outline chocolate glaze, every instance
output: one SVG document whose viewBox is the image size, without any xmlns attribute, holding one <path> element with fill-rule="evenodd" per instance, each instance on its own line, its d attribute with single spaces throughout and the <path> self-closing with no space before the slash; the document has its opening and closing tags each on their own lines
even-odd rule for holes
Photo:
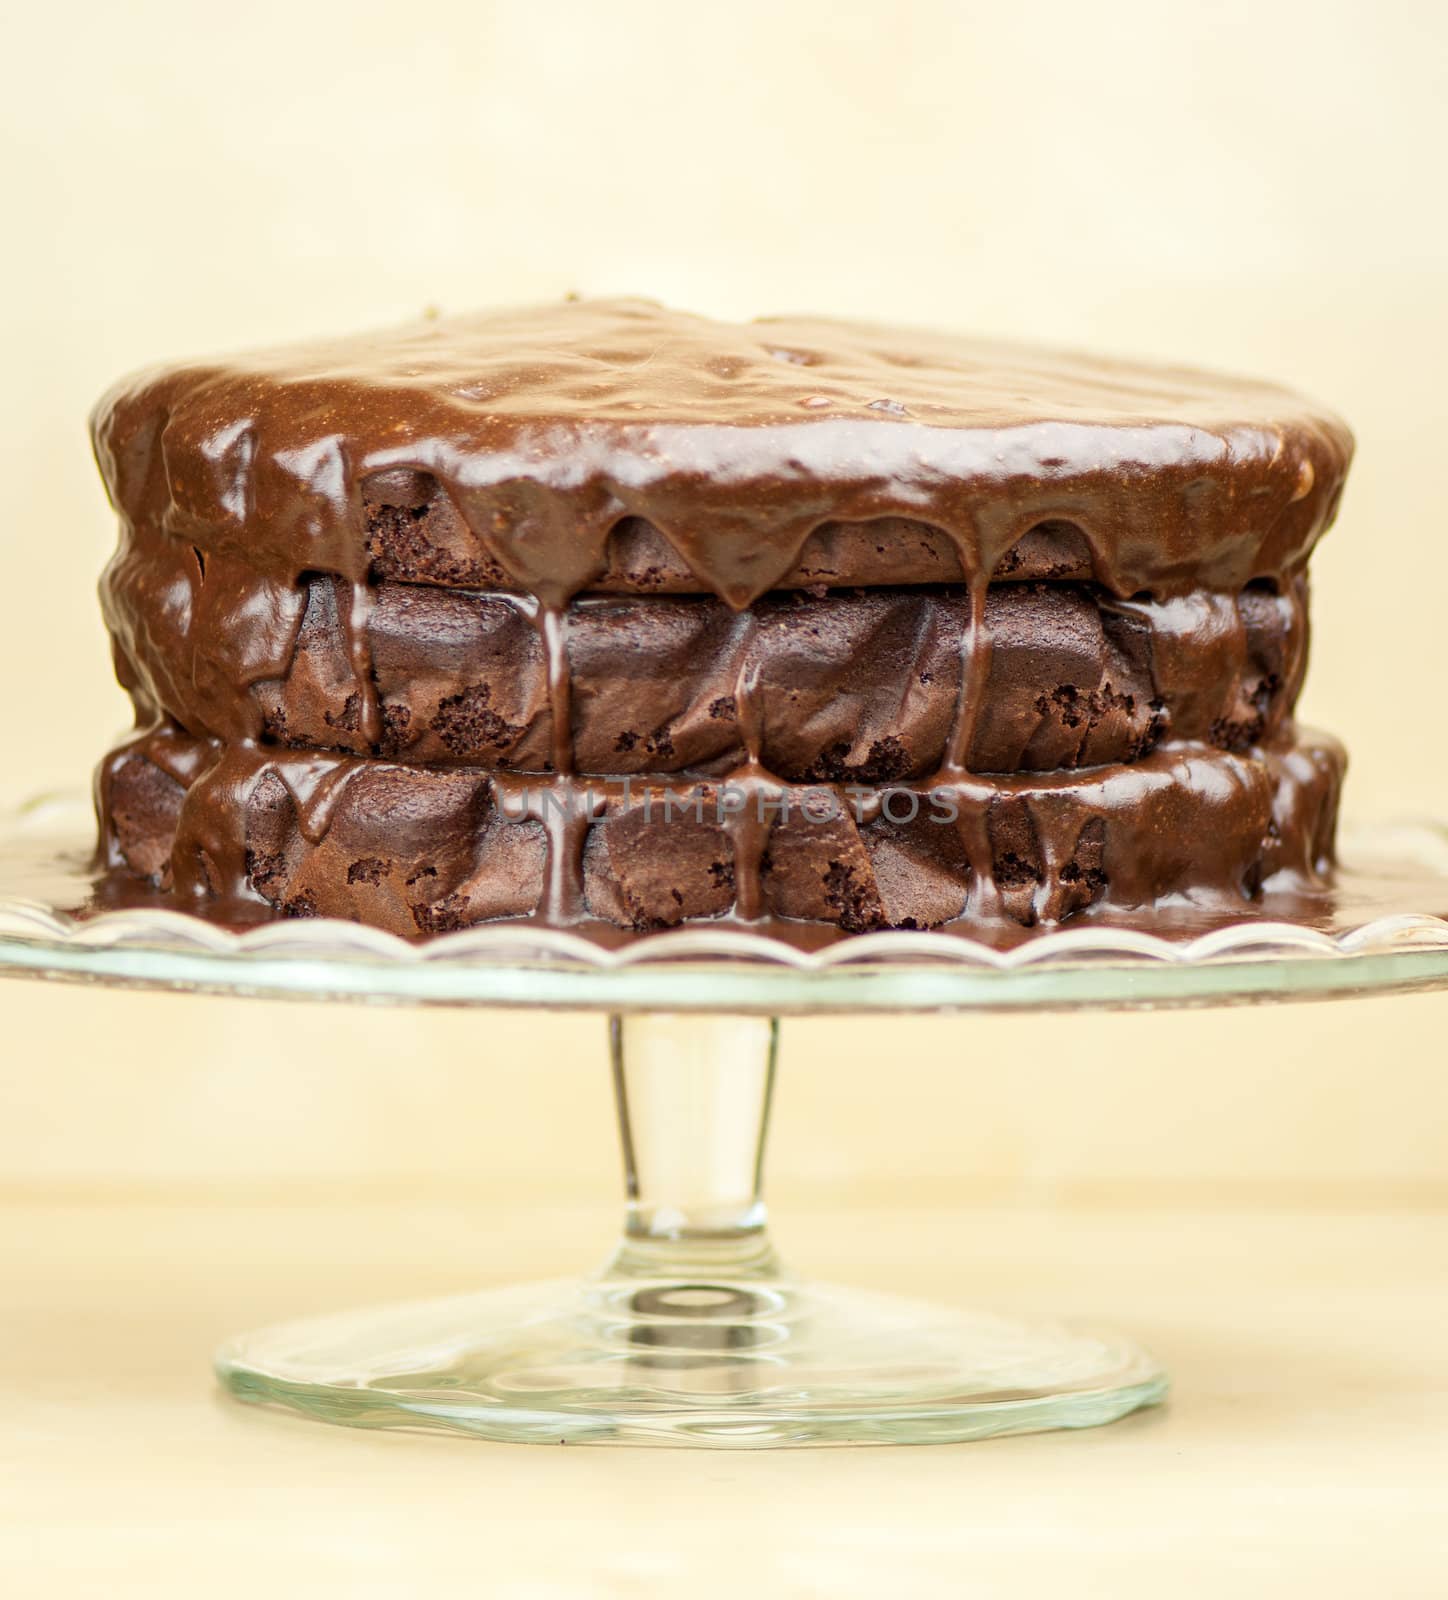
<svg viewBox="0 0 1448 1600">
<path fill-rule="evenodd" d="M 588 916 L 642 931 L 698 917 L 790 918 L 831 922 L 849 931 L 1006 920 L 1026 926 L 1056 922 L 1088 906 L 1141 907 L 1177 894 L 1215 905 L 1245 905 L 1269 879 L 1314 883 L 1328 867 L 1344 756 L 1326 735 L 1285 736 L 1243 755 L 1191 744 L 1171 744 L 1136 763 L 1028 777 L 944 777 L 883 789 L 782 785 L 755 770 L 714 781 L 530 780 L 463 768 L 423 768 L 328 753 L 304 753 L 194 739 L 166 723 L 117 750 L 101 767 L 99 793 L 107 864 L 164 886 L 184 908 L 254 904 L 283 914 L 348 917 L 409 935 L 444 931 L 501 916 L 540 915 L 553 924 Z"/>
<path fill-rule="evenodd" d="M 1304 667 L 1302 565 L 1335 512 L 1352 439 L 1333 417 L 1270 385 L 917 333 L 793 318 L 740 326 L 687 317 L 644 302 L 594 302 L 427 323 L 376 336 L 145 373 L 103 399 L 93 418 L 94 446 L 123 529 L 105 593 L 123 679 L 147 731 L 101 770 L 103 845 L 115 868 L 165 880 L 183 901 L 257 899 L 300 913 L 338 905 L 342 887 L 374 909 L 341 911 L 413 932 L 535 910 L 555 921 L 602 917 L 635 927 L 731 911 L 824 918 L 847 928 L 976 919 L 1053 920 L 1103 896 L 1126 905 L 1197 888 L 1248 892 L 1280 853 L 1315 867 L 1341 759 L 1322 743 L 1294 744 L 1285 720 Z M 908 844 L 887 815 L 864 815 L 827 840 L 817 824 L 807 836 L 756 816 L 752 807 L 664 841 L 611 791 L 553 816 L 542 789 L 487 768 L 543 766 L 566 802 L 594 792 L 580 768 L 621 771 L 618 732 L 641 735 L 651 771 L 691 768 L 775 803 L 810 776 L 910 777 L 921 796 L 956 802 L 959 824 Z M 681 687 L 646 669 L 620 700 L 618 650 L 594 677 L 628 619 L 678 639 L 682 606 L 715 642 L 690 661 Z M 850 620 L 893 606 L 908 614 L 930 662 L 861 696 Z M 469 608 L 533 639 L 512 642 L 484 684 L 467 649 L 430 684 L 427 654 Z M 1044 670 L 1070 631 L 1063 607 L 1085 606 L 1101 639 L 1093 682 Z M 789 609 L 817 604 L 838 638 L 804 659 L 762 643 Z M 372 814 L 393 816 L 398 851 L 419 869 L 385 907 L 375 891 L 392 870 L 358 848 Z M 707 694 L 728 726 L 680 751 L 657 711 Z M 972 769 L 1112 761 L 1091 777 L 971 777 Z M 1063 741 L 1057 689 L 1098 696 L 1085 736 Z M 691 595 L 669 618 L 582 592 Z M 845 597 L 831 587 L 926 584 L 917 594 Z M 814 671 L 817 729 L 787 704 Z M 906 751 L 900 774 L 869 766 L 893 737 Z M 999 585 L 1046 579 L 1090 586 L 1048 595 Z M 491 592 L 414 599 L 395 582 Z M 708 855 L 709 884 L 662 885 Z M 274 742 L 336 745 L 360 756 L 278 750 Z M 649 725 L 615 730 L 613 756 L 597 749 L 613 718 Z M 773 589 L 810 590 L 812 600 L 764 599 Z M 438 767 L 375 759 L 392 749 Z"/>
<path fill-rule="evenodd" d="M 101 589 L 120 674 L 148 722 L 164 709 L 192 733 L 430 762 L 541 772 L 574 758 L 580 773 L 728 772 L 745 758 L 736 687 L 741 672 L 753 674 L 762 721 L 760 761 L 789 780 L 885 781 L 928 774 L 947 760 L 972 609 L 967 590 L 934 586 L 768 596 L 738 615 L 710 596 L 582 597 L 559 615 L 558 657 L 567 661 L 568 727 L 560 750 L 548 653 L 528 597 L 384 582 L 373 589 L 360 633 L 341 626 L 357 605 L 343 579 L 312 573 L 297 586 L 266 579 L 232 558 L 213 554 L 203 565 L 175 539 L 130 540 L 109 567 Z M 1198 594 L 1168 601 L 1117 601 L 1088 585 L 1005 583 L 988 590 L 983 625 L 991 651 L 967 765 L 975 771 L 1039 771 L 1134 759 L 1165 739 L 1200 740 L 1240 749 L 1273 732 L 1296 699 L 1305 660 L 1306 586 L 1299 579 L 1282 596 L 1260 586 L 1235 597 Z M 355 656 L 361 645 L 372 696 L 358 696 Z"/>
<path fill-rule="evenodd" d="M 441 484 L 471 530 L 519 586 L 553 607 L 589 586 L 605 568 L 608 534 L 631 517 L 657 528 L 705 590 L 740 608 L 783 582 L 812 531 L 827 523 L 905 517 L 943 531 L 967 580 L 991 573 L 1020 537 L 1042 524 L 1068 522 L 1086 541 L 1096 579 L 1117 595 L 1231 591 L 1297 567 L 1334 512 L 1352 441 L 1339 420 L 1272 385 L 944 336 L 797 317 L 725 325 L 635 301 L 595 301 L 424 322 L 381 334 L 153 371 L 111 390 L 92 417 L 96 455 L 120 514 L 293 580 L 304 570 L 330 570 L 361 584 L 369 573 L 362 485 L 374 473 L 423 472 Z"/>
</svg>

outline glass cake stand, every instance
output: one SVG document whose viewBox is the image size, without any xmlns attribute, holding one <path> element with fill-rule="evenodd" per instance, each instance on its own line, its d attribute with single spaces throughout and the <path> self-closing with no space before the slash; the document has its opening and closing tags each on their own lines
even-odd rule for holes
<svg viewBox="0 0 1448 1600">
<path fill-rule="evenodd" d="M 33 803 L 0 824 L 0 974 L 183 991 L 386 1003 L 580 1008 L 605 1012 L 628 1190 L 623 1237 L 604 1268 L 581 1282 L 544 1283 L 298 1322 L 231 1339 L 215 1358 L 221 1381 L 235 1396 L 361 1427 L 441 1429 L 503 1440 L 759 1446 L 820 1443 L 957 1441 L 1003 1433 L 1100 1425 L 1165 1397 L 1168 1378 L 1149 1355 L 1112 1333 L 951 1310 L 801 1281 L 779 1264 L 766 1231 L 760 1174 L 782 1015 L 829 1013 L 1127 1008 L 1321 998 L 1448 986 L 1448 831 L 1427 824 L 1369 829 L 1344 839 L 1345 868 L 1331 896 L 1205 928 L 1190 913 L 1146 927 L 1088 923 L 999 949 L 949 933 L 880 932 L 807 949 L 736 928 L 694 926 L 605 948 L 576 934 L 499 924 L 413 944 L 347 922 L 283 920 L 236 933 L 173 911 L 149 908 L 70 914 L 91 892 L 85 864 L 93 825 L 86 801 L 58 796 Z"/>
</svg>

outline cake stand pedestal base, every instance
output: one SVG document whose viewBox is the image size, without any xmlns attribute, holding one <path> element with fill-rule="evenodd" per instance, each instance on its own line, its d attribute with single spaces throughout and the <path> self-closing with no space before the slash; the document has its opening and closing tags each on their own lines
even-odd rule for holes
<svg viewBox="0 0 1448 1600">
<path fill-rule="evenodd" d="M 744 1447 L 798 1444 L 956 1441 L 1014 1432 L 1098 1425 L 1163 1399 L 1168 1381 L 1150 1357 L 1116 1337 L 799 1282 L 780 1267 L 767 1235 L 761 1190 L 762 1158 L 775 1070 L 778 1025 L 768 1018 L 650 1013 L 611 1021 L 612 1050 L 628 1199 L 623 1241 L 602 1273 L 581 1283 L 544 1283 L 288 1324 L 232 1340 L 216 1356 L 224 1386 L 242 1400 L 279 1403 L 327 1420 L 365 1427 L 443 1429 L 496 1439 L 543 1443 L 666 1443 Z"/>
</svg>

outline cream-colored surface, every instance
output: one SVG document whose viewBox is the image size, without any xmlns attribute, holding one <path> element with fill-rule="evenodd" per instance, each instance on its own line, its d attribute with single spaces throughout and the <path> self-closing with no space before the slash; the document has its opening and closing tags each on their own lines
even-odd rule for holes
<svg viewBox="0 0 1448 1600">
<path fill-rule="evenodd" d="M 1105 1314 L 1160 1344 L 1181 1385 L 1171 1412 L 1089 1438 L 1010 1441 L 977 1449 L 748 1459 L 528 1452 L 332 1433 L 225 1410 L 208 1396 L 200 1356 L 219 1333 L 289 1312 L 507 1277 L 548 1229 L 541 1203 L 594 1204 L 617 1183 L 595 1019 L 375 1012 L 0 986 L 0 1466 L 6 1593 L 377 1593 L 467 1586 L 503 1596 L 571 1594 L 590 1567 L 615 1588 L 662 1589 L 686 1567 L 768 1570 L 778 1592 L 1049 1593 L 1442 1593 L 1443 1372 L 1430 1332 L 1444 1321 L 1448 997 L 1156 1017 L 790 1024 L 772 1167 L 787 1245 L 810 1266 L 885 1285 L 975 1299 Z M 243 8 L 92 0 L 7 17 L 0 139 L 6 231 L 0 316 L 2 798 L 79 781 L 123 717 L 91 594 L 113 532 L 84 442 L 83 415 L 107 382 L 146 361 L 574 290 L 643 293 L 724 315 L 791 308 L 901 318 L 1251 369 L 1299 383 L 1346 413 L 1361 440 L 1351 493 L 1316 566 L 1316 641 L 1306 711 L 1348 739 L 1356 812 L 1447 811 L 1448 746 L 1439 717 L 1448 248 L 1448 10 L 1424 0 L 991 5 L 955 0 L 731 0 L 731 4 L 438 0 L 428 7 L 257 0 Z M 543 1246 L 549 1270 L 603 1248 L 597 1228 Z"/>
<path fill-rule="evenodd" d="M 1173 1369 L 1177 1389 L 1168 1407 L 1100 1430 L 950 1446 L 738 1454 L 493 1445 L 451 1438 L 359 1433 L 232 1405 L 210 1388 L 203 1353 L 228 1330 L 394 1291 L 424 1295 L 593 1264 L 610 1219 L 598 1211 L 474 1218 L 450 1208 L 194 1207 L 21 1208 L 0 1237 L 0 1277 L 12 1301 L 0 1332 L 0 1577 L 11 1600 L 75 1594 L 131 1597 L 487 1596 L 489 1600 L 552 1600 L 564 1596 L 950 1597 L 1013 1597 L 1441 1600 L 1448 1563 L 1442 1488 L 1448 1476 L 1448 1357 L 1436 1332 L 1448 1317 L 1448 1266 L 1440 1216 L 999 1213 L 950 1209 L 858 1216 L 848 1231 L 806 1212 L 787 1229 L 789 1249 L 835 1277 L 1017 1311 L 1116 1320 L 1146 1339 Z"/>
</svg>

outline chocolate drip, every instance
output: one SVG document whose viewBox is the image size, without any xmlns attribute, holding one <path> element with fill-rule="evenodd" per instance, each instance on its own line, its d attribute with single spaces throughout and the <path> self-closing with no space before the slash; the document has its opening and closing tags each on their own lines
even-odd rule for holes
<svg viewBox="0 0 1448 1600">
<path fill-rule="evenodd" d="M 459 510 L 478 548 L 494 552 L 511 579 L 546 605 L 560 606 L 606 569 L 610 534 L 628 518 L 644 518 L 681 554 L 702 587 L 739 609 L 778 585 L 824 525 L 903 516 L 942 530 L 957 547 L 966 576 L 990 571 L 1033 528 L 1069 523 L 1089 546 L 1097 580 L 1116 594 L 1178 594 L 1203 586 L 1225 593 L 1296 568 L 1333 515 L 1352 440 L 1339 420 L 1272 386 L 1176 369 L 1096 361 L 965 339 L 793 318 L 736 326 L 675 314 L 642 302 L 598 301 L 426 323 L 380 335 L 144 374 L 108 394 L 92 418 L 97 455 L 121 516 L 293 582 L 308 569 L 365 582 L 372 560 L 359 518 L 360 486 L 369 476 L 407 471 L 433 480 Z M 772 357 L 779 340 L 815 351 L 808 369 Z M 718 377 L 720 355 L 731 359 L 731 378 Z"/>
<path fill-rule="evenodd" d="M 213 900 L 229 904 L 265 902 L 248 869 L 245 834 L 236 827 L 236 817 L 247 815 L 263 772 L 247 763 L 232 769 L 215 760 L 188 789 L 176 829 L 171 861 L 175 895 L 180 902 L 202 907 Z"/>
<path fill-rule="evenodd" d="M 552 727 L 553 769 L 559 774 L 571 774 L 575 767 L 572 725 L 572 688 L 571 671 L 564 629 L 564 613 L 559 607 L 544 604 L 537 613 L 545 651 L 548 691 Z"/>
<path fill-rule="evenodd" d="M 746 753 L 745 764 L 731 772 L 726 784 L 736 805 L 727 822 L 736 912 L 741 920 L 753 922 L 763 915 L 762 870 L 771 827 L 770 814 L 785 789 L 763 766 L 764 724 L 758 693 L 758 671 L 746 665 L 738 673 L 735 688 L 737 722 Z"/>
<path fill-rule="evenodd" d="M 360 763 L 350 760 L 336 761 L 321 755 L 292 761 L 275 769 L 295 807 L 299 832 L 308 843 L 316 845 L 325 839 L 348 784 L 360 769 Z"/>
<path fill-rule="evenodd" d="M 1093 904 L 1142 908 L 1176 893 L 1242 902 L 1275 875 L 1311 882 L 1329 861 L 1342 751 L 1325 737 L 1285 738 L 1245 756 L 1189 744 L 1168 746 L 1139 762 L 1082 773 L 988 778 L 969 775 L 878 791 L 856 812 L 850 785 L 791 786 L 747 774 L 739 787 L 767 794 L 775 808 L 737 833 L 721 806 L 723 785 L 684 780 L 638 788 L 629 780 L 525 779 L 197 741 L 166 726 L 138 736 L 103 765 L 98 796 L 111 863 L 155 879 L 168 859 L 181 903 L 269 906 L 289 914 L 355 915 L 404 932 L 431 932 L 500 915 L 538 914 L 553 926 L 601 917 L 633 927 L 663 926 L 694 915 L 817 919 L 852 929 L 970 922 L 1054 923 Z M 159 803 L 140 777 L 169 768 L 177 800 Z M 740 845 L 731 865 L 725 861 L 730 836 Z"/>
<path fill-rule="evenodd" d="M 339 613 L 357 698 L 356 724 L 362 739 L 369 749 L 377 749 L 381 738 L 381 722 L 369 642 L 368 621 L 372 604 L 372 592 L 365 582 L 353 582 L 350 587 L 347 604 Z"/>
<path fill-rule="evenodd" d="M 541 780 L 494 773 L 489 781 L 499 817 L 511 824 L 526 823 L 542 828 L 546 850 L 540 911 L 551 925 L 569 926 L 582 917 L 582 860 L 589 829 L 607 801 L 592 785 L 575 783 L 565 774 Z"/>
<path fill-rule="evenodd" d="M 941 767 L 942 773 L 953 775 L 965 771 L 981 712 L 990 660 L 990 642 L 985 625 L 986 602 L 989 588 L 989 572 L 973 576 L 969 586 L 969 607 L 967 624 L 962 634 L 959 685 L 953 723 Z"/>
<path fill-rule="evenodd" d="M 934 793 L 959 805 L 956 830 L 968 869 L 966 914 L 970 919 L 987 922 L 998 919 L 1006 913 L 996 874 L 995 849 L 990 836 L 990 795 L 988 786 L 975 785 L 955 774 L 943 774 L 933 789 Z"/>
</svg>

